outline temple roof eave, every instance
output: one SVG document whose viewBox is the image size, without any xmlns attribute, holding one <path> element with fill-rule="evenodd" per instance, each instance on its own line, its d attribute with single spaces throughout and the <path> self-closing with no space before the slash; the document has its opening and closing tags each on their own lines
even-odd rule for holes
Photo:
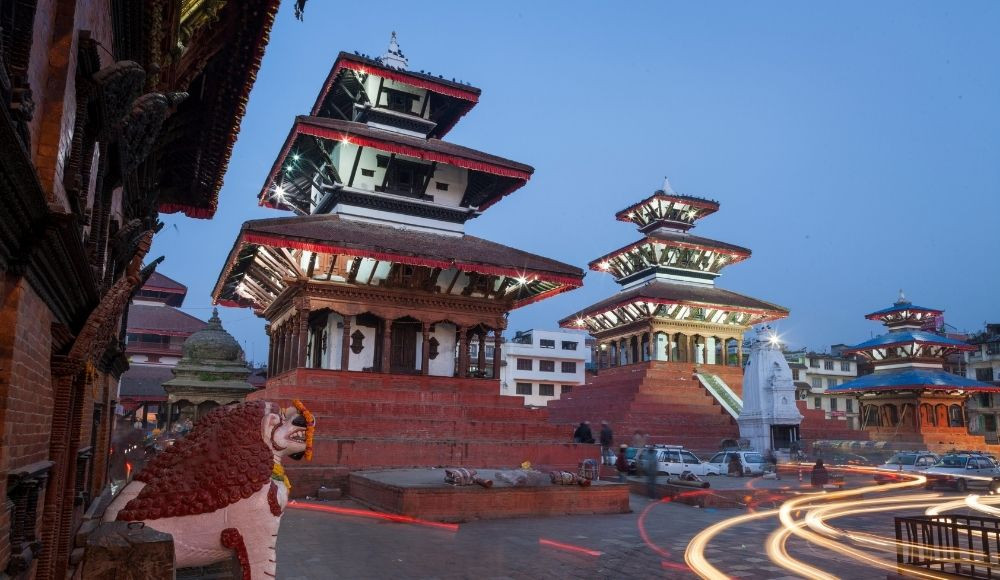
<svg viewBox="0 0 1000 580">
<path fill-rule="evenodd" d="M 893 391 L 952 391 L 975 392 L 1000 392 L 1000 386 L 973 380 L 941 370 L 923 369 L 905 369 L 869 374 L 827 389 L 830 393 L 855 393 L 860 394 Z"/>
<path fill-rule="evenodd" d="M 885 334 L 842 350 L 846 353 L 852 353 L 916 343 L 949 348 L 964 351 L 974 351 L 976 347 L 955 339 L 925 331 L 898 331 Z"/>
<path fill-rule="evenodd" d="M 752 251 L 749 249 L 708 238 L 704 238 L 685 234 L 679 234 L 675 236 L 663 237 L 649 236 L 615 250 L 595 259 L 588 263 L 588 269 L 595 271 L 606 271 L 601 264 L 621 256 L 645 244 L 652 243 L 661 243 L 669 247 L 706 250 L 730 256 L 727 266 L 738 263 L 750 258 Z"/>
<path fill-rule="evenodd" d="M 482 211 L 527 183 L 534 171 L 530 165 L 437 139 L 422 138 L 373 128 L 364 123 L 298 115 L 258 194 L 258 205 L 272 208 L 291 209 L 280 201 L 272 201 L 270 191 L 275 186 L 282 168 L 287 165 L 289 157 L 294 155 L 293 148 L 300 137 L 309 136 L 339 142 L 345 142 L 374 148 L 386 152 L 409 156 L 423 160 L 444 163 L 472 171 L 480 171 L 506 179 L 511 183 L 477 208 Z"/>
</svg>

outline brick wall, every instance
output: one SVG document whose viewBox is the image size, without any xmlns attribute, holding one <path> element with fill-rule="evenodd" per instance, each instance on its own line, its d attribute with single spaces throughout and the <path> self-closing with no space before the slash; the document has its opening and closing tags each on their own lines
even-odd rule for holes
<svg viewBox="0 0 1000 580">
<path fill-rule="evenodd" d="M 0 325 L 5 331 L 0 337 L 0 446 L 4 451 L 0 459 L 0 475 L 5 483 L 8 471 L 47 459 L 49 448 L 49 434 L 51 422 L 52 394 L 49 368 L 51 340 L 51 315 L 46 306 L 22 278 L 3 286 L 3 302 L 0 308 Z M 6 568 L 11 549 L 7 541 L 10 530 L 10 506 L 4 495 L 5 501 L 0 519 L 0 569 Z M 35 526 L 41 527 L 40 518 Z"/>
</svg>

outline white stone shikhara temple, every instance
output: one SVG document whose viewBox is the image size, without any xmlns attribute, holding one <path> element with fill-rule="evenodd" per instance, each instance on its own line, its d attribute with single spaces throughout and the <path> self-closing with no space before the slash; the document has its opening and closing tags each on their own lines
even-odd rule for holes
<svg viewBox="0 0 1000 580">
<path fill-rule="evenodd" d="M 748 363 L 745 369 L 743 383 L 743 408 L 737 419 L 741 437 L 749 440 L 752 448 L 759 451 L 787 449 L 799 439 L 799 426 L 803 418 L 796 404 L 794 384 L 791 371 L 781 349 L 780 343 L 770 327 L 766 326 L 757 330 L 751 349 Z"/>
</svg>

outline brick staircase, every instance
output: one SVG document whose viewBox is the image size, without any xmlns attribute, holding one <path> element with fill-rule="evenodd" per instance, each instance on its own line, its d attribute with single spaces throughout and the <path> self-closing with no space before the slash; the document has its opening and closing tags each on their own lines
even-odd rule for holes
<svg viewBox="0 0 1000 580">
<path fill-rule="evenodd" d="M 618 443 L 628 443 L 635 430 L 651 433 L 651 443 L 679 444 L 698 452 L 707 453 L 717 450 L 722 439 L 739 437 L 739 430 L 735 421 L 702 385 L 695 375 L 695 366 L 689 363 L 653 361 L 609 369 L 602 369 L 598 375 L 587 375 L 587 384 L 573 388 L 572 393 L 548 404 L 550 422 L 573 425 L 587 419 L 595 426 L 605 419 L 611 423 Z M 739 395 L 742 391 L 742 376 L 738 368 L 710 366 L 705 370 L 718 375 Z"/>
<path fill-rule="evenodd" d="M 587 375 L 587 384 L 573 388 L 572 393 L 548 404 L 550 422 L 571 425 L 588 419 L 596 427 L 602 419 L 611 422 L 618 443 L 628 443 L 635 430 L 651 433 L 651 442 L 682 445 L 700 454 L 709 455 L 717 450 L 723 439 L 740 437 L 738 424 L 698 380 L 695 372 L 705 372 L 719 376 L 738 396 L 742 397 L 742 372 L 741 368 L 710 365 L 696 367 L 689 363 L 653 361 L 603 370 L 596 375 Z M 818 439 L 841 439 L 868 440 L 867 432 L 849 429 L 844 421 L 825 418 L 823 411 L 806 409 L 800 401 L 800 410 L 804 417 L 800 430 L 806 442 Z"/>
<path fill-rule="evenodd" d="M 317 419 L 313 460 L 310 464 L 286 461 L 290 477 L 295 484 L 295 495 L 313 494 L 320 484 L 346 484 L 348 471 L 364 469 L 451 466 L 514 468 L 526 460 L 539 467 L 559 467 L 575 471 L 581 459 L 600 456 L 597 446 L 571 444 L 573 428 L 550 423 L 547 411 L 526 408 L 521 397 L 501 396 L 498 381 L 413 375 L 389 375 L 299 368 L 270 379 L 265 387 L 248 398 L 276 401 L 289 406 L 291 399 L 301 399 Z"/>
</svg>

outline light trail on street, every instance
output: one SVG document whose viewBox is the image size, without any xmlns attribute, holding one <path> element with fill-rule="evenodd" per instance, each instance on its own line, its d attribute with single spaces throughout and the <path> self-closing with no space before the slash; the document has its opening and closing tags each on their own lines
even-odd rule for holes
<svg viewBox="0 0 1000 580">
<path fill-rule="evenodd" d="M 1000 496 L 983 496 L 972 494 L 956 500 L 939 493 L 912 493 L 928 484 L 926 477 L 919 474 L 899 473 L 900 481 L 881 485 L 875 484 L 853 488 L 802 494 L 787 500 L 776 509 L 740 515 L 717 523 L 703 530 L 688 543 L 685 553 L 685 561 L 692 571 L 706 579 L 719 580 L 731 577 L 706 557 L 706 550 L 722 534 L 761 520 L 774 520 L 775 528 L 764 541 L 763 550 L 773 563 L 799 576 L 826 580 L 838 578 L 833 573 L 797 559 L 789 552 L 788 543 L 791 538 L 802 540 L 807 544 L 858 565 L 919 578 L 948 578 L 954 576 L 926 568 L 919 568 L 897 563 L 897 549 L 914 547 L 894 537 L 837 527 L 832 523 L 838 519 L 869 514 L 918 510 L 928 516 L 936 516 L 949 511 L 971 509 L 988 516 L 1000 516 Z M 937 553 L 934 561 L 982 566 L 985 562 L 1000 563 L 997 556 L 962 549 L 956 546 L 919 546 L 927 553 Z M 853 466 L 834 466 L 827 469 L 844 473 L 865 475 L 877 473 L 876 469 Z"/>
</svg>

